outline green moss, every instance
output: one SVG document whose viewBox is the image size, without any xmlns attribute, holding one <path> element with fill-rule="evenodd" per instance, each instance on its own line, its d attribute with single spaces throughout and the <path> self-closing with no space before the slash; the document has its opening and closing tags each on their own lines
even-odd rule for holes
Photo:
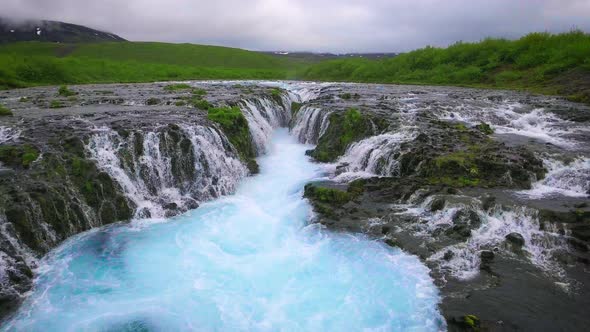
<svg viewBox="0 0 590 332">
<path fill-rule="evenodd" d="M 165 87 L 164 88 L 165 91 L 174 92 L 172 91 L 186 90 L 191 89 L 191 86 L 187 84 L 181 83 L 179 84 L 174 84 L 168 85 Z"/>
<path fill-rule="evenodd" d="M 175 106 L 181 107 L 186 105 L 186 102 L 184 101 L 176 101 L 175 104 Z"/>
<path fill-rule="evenodd" d="M 13 114 L 11 110 L 2 105 L 0 105 L 0 116 L 12 116 Z"/>
<path fill-rule="evenodd" d="M 353 94 L 349 93 L 344 93 L 339 95 L 339 97 L 342 99 L 347 100 L 356 99 L 354 100 L 360 99 L 360 95 L 357 93 Z"/>
<path fill-rule="evenodd" d="M 24 102 L 28 102 L 29 100 L 29 98 L 27 97 L 21 97 L 19 100 L 19 102 L 24 103 Z"/>
<path fill-rule="evenodd" d="M 470 328 L 475 330 L 479 329 L 480 324 L 480 320 L 477 316 L 473 315 L 465 315 L 463 318 L 463 320 L 464 324 Z"/>
<path fill-rule="evenodd" d="M 5 145 L 0 147 L 0 161 L 7 165 L 15 167 L 22 166 L 20 167 L 28 168 L 34 161 L 38 159 L 39 155 L 38 149 L 31 145 L 11 146 Z"/>
<path fill-rule="evenodd" d="M 202 97 L 206 95 L 207 95 L 207 91 L 203 89 L 199 88 L 197 88 L 192 90 L 192 94 L 196 96 L 200 96 Z"/>
<path fill-rule="evenodd" d="M 353 199 L 353 195 L 349 192 L 337 189 L 321 187 L 317 186 L 313 184 L 307 184 L 304 189 L 304 197 L 308 198 L 316 202 L 326 203 L 330 204 L 341 205 Z"/>
<path fill-rule="evenodd" d="M 221 128 L 232 144 L 236 149 L 240 157 L 250 169 L 251 173 L 257 173 L 258 167 L 254 159 L 256 155 L 247 121 L 241 111 L 238 107 L 221 107 L 217 108 L 208 108 L 208 119 L 219 124 Z"/>
<path fill-rule="evenodd" d="M 490 135 L 494 133 L 494 131 L 489 124 L 483 122 L 475 126 L 476 129 L 483 133 L 487 135 Z"/>
<path fill-rule="evenodd" d="M 55 109 L 60 108 L 66 107 L 65 106 L 61 101 L 57 100 L 52 100 L 49 105 L 49 108 Z"/>
<path fill-rule="evenodd" d="M 361 114 L 358 109 L 352 108 L 343 113 L 333 113 L 330 117 L 330 125 L 324 134 L 320 139 L 315 149 L 311 151 L 311 156 L 317 160 L 323 162 L 328 162 L 333 161 L 344 153 L 349 145 L 354 142 L 374 134 L 371 120 L 367 117 Z"/>
<path fill-rule="evenodd" d="M 302 106 L 302 104 L 297 102 L 292 102 L 291 105 L 291 112 L 293 116 L 294 116 L 298 113 Z"/>
<path fill-rule="evenodd" d="M 58 95 L 64 97 L 68 97 L 73 96 L 78 94 L 78 93 L 71 90 L 66 86 L 65 85 L 61 85 L 58 91 Z"/>
<path fill-rule="evenodd" d="M 271 91 L 271 95 L 274 97 L 279 97 L 280 99 L 282 92 L 281 90 L 277 88 L 273 88 Z"/>
<path fill-rule="evenodd" d="M 146 105 L 151 105 L 149 106 L 157 105 L 161 103 L 160 99 L 156 98 L 152 98 L 154 97 L 150 98 L 146 101 Z"/>
<path fill-rule="evenodd" d="M 190 104 L 194 107 L 198 109 L 204 110 L 208 110 L 214 106 L 211 104 L 206 100 L 202 99 L 199 97 L 195 97 L 190 100 Z"/>
</svg>

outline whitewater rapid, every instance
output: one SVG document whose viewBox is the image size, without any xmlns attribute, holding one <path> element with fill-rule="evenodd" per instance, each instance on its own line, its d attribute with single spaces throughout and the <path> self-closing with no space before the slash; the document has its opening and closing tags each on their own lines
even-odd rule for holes
<svg viewBox="0 0 590 332">
<path fill-rule="evenodd" d="M 303 184 L 321 176 L 321 167 L 310 162 L 304 151 L 310 147 L 299 143 L 282 128 L 274 134 L 266 156 L 259 158 L 261 174 L 244 180 L 235 194 L 209 202 L 180 216 L 162 221 L 145 219 L 94 230 L 72 238 L 43 259 L 38 269 L 34 289 L 14 317 L 4 324 L 2 331 L 169 331 L 188 330 L 211 331 L 436 331 L 446 328 L 438 309 L 439 295 L 426 267 L 415 257 L 364 236 L 331 232 L 316 224 L 308 224 L 312 214 L 310 206 L 302 197 Z"/>
</svg>

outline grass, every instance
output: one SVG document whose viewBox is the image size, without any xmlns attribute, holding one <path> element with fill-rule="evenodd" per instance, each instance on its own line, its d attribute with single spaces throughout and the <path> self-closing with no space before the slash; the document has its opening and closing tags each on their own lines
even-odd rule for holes
<svg viewBox="0 0 590 332">
<path fill-rule="evenodd" d="M 53 109 L 62 108 L 66 106 L 61 102 L 62 101 L 57 100 L 51 100 L 49 106 L 49 108 Z"/>
<path fill-rule="evenodd" d="M 163 89 L 166 91 L 174 92 L 175 91 L 186 90 L 191 89 L 191 86 L 187 84 L 181 83 L 179 84 L 174 84 L 168 85 Z"/>
<path fill-rule="evenodd" d="M 451 85 L 485 88 L 503 88 L 564 95 L 575 101 L 590 103 L 590 35 L 579 30 L 561 34 L 531 33 L 517 40 L 497 39 L 490 38 L 474 43 L 458 42 L 446 48 L 427 47 L 386 59 L 375 59 L 353 58 L 319 61 L 282 57 L 232 48 L 200 45 L 141 42 L 66 44 L 27 42 L 0 45 L 0 89 L 44 85 L 83 84 L 88 83 L 122 83 L 204 79 L 293 79 L 405 84 Z M 175 84 L 165 87 L 171 91 L 189 89 L 186 84 Z M 346 93 L 341 96 L 344 100 L 356 97 Z"/>
<path fill-rule="evenodd" d="M 58 95 L 64 97 L 69 97 L 77 95 L 77 93 L 69 89 L 68 88 L 67 86 L 63 85 L 59 87 L 58 94 Z"/>
<path fill-rule="evenodd" d="M 2 105 L 0 105 L 0 116 L 12 116 L 13 114 L 11 110 Z"/>
<path fill-rule="evenodd" d="M 445 85 L 453 85 L 477 87 L 504 88 L 567 95 L 573 100 L 590 102 L 590 35 L 579 30 L 561 34 L 533 33 L 516 40 L 496 39 L 489 38 L 476 43 L 467 43 L 459 42 L 447 48 L 426 47 L 388 59 L 374 60 L 356 58 L 321 62 L 310 66 L 299 73 L 299 77 L 310 80 L 345 81 L 364 82 Z"/>
<path fill-rule="evenodd" d="M 293 78 L 295 71 L 301 68 L 302 61 L 282 58 L 261 53 L 232 48 L 200 45 L 135 42 L 84 44 L 64 44 L 33 42 L 23 42 L 0 45 L 0 88 L 11 88 L 42 85 L 81 84 L 90 83 L 122 83 L 201 79 L 282 79 Z"/>
</svg>

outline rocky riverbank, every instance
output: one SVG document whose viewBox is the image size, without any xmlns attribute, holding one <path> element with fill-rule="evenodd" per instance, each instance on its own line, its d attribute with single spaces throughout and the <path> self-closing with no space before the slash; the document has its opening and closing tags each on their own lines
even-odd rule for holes
<svg viewBox="0 0 590 332">
<path fill-rule="evenodd" d="M 368 233 L 394 246 L 421 257 L 430 268 L 443 296 L 441 308 L 451 330 L 580 330 L 589 323 L 584 311 L 588 304 L 589 279 L 588 228 L 590 217 L 589 108 L 561 100 L 506 92 L 445 88 L 385 86 L 342 85 L 325 88 L 318 99 L 302 107 L 302 112 L 314 112 L 314 122 L 305 127 L 295 121 L 295 132 L 321 131 L 323 134 L 306 134 L 310 142 L 319 144 L 308 153 L 317 160 L 334 162 L 326 170 L 326 180 L 306 185 L 305 194 L 317 213 L 316 221 L 336 230 Z"/>
<path fill-rule="evenodd" d="M 560 99 L 507 92 L 456 88 L 285 82 L 198 82 L 187 84 L 142 84 L 36 88 L 1 92 L 0 101 L 14 113 L 0 118 L 0 314 L 11 311 L 32 285 L 33 271 L 40 257 L 69 237 L 95 227 L 136 218 L 165 218 L 198 207 L 202 202 L 231 193 L 244 177 L 257 172 L 255 157 L 266 152 L 268 139 L 275 128 L 288 126 L 301 143 L 316 145 L 306 154 L 326 167 L 324 179 L 307 185 L 304 192 L 317 214 L 314 221 L 336 231 L 362 232 L 420 257 L 428 266 L 443 296 L 441 308 L 450 330 L 578 330 L 589 324 L 584 309 L 588 306 L 590 207 L 590 108 Z"/>
<path fill-rule="evenodd" d="M 0 117 L 0 286 L 0 314 L 10 312 L 32 285 L 33 271 L 40 257 L 69 237 L 92 228 L 134 218 L 164 218 L 195 208 L 202 202 L 233 192 L 242 178 L 258 169 L 254 158 L 264 150 L 264 141 L 255 135 L 270 135 L 271 128 L 255 127 L 259 118 L 273 119 L 273 126 L 285 126 L 289 120 L 282 114 L 290 114 L 287 94 L 268 87 L 213 84 L 194 86 L 183 84 L 145 84 L 141 85 L 94 85 L 66 88 L 50 87 L 8 91 L 0 94 L 0 102 L 12 110 L 12 115 Z"/>
</svg>

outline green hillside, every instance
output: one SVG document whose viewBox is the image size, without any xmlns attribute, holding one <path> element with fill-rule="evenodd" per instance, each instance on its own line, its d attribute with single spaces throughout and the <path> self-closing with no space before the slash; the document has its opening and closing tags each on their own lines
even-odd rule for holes
<svg viewBox="0 0 590 332">
<path fill-rule="evenodd" d="M 167 80 L 209 79 L 283 79 L 292 78 L 295 70 L 301 67 L 302 61 L 281 58 L 270 55 L 233 48 L 184 44 L 124 42 L 88 44 L 65 44 L 30 42 L 0 45 L 0 86 L 6 88 L 41 85 L 84 83 L 139 82 Z"/>
<path fill-rule="evenodd" d="M 200 45 L 135 42 L 80 44 L 66 44 L 27 42 L 0 45 L 0 88 L 10 88 L 41 85 L 130 82 L 145 82 L 171 80 L 210 79 L 302 79 L 307 80 L 446 85 L 498 88 L 519 89 L 542 93 L 566 95 L 573 100 L 590 103 L 590 35 L 579 30 L 563 34 L 533 33 L 516 40 L 488 39 L 475 43 L 457 43 L 447 48 L 426 47 L 392 58 L 371 60 L 360 58 L 350 58 L 334 60 L 312 61 L 302 58 L 284 57 L 232 48 Z"/>
<path fill-rule="evenodd" d="M 312 65 L 299 73 L 300 78 L 311 80 L 422 84 L 455 85 L 498 88 L 521 89 L 539 92 L 566 95 L 575 100 L 590 103 L 590 34 L 579 31 L 554 35 L 547 33 L 533 33 L 514 41 L 503 39 L 488 39 L 475 43 L 457 43 L 447 48 L 428 47 L 403 54 L 393 58 L 380 60 L 349 59 L 328 61 Z"/>
</svg>

